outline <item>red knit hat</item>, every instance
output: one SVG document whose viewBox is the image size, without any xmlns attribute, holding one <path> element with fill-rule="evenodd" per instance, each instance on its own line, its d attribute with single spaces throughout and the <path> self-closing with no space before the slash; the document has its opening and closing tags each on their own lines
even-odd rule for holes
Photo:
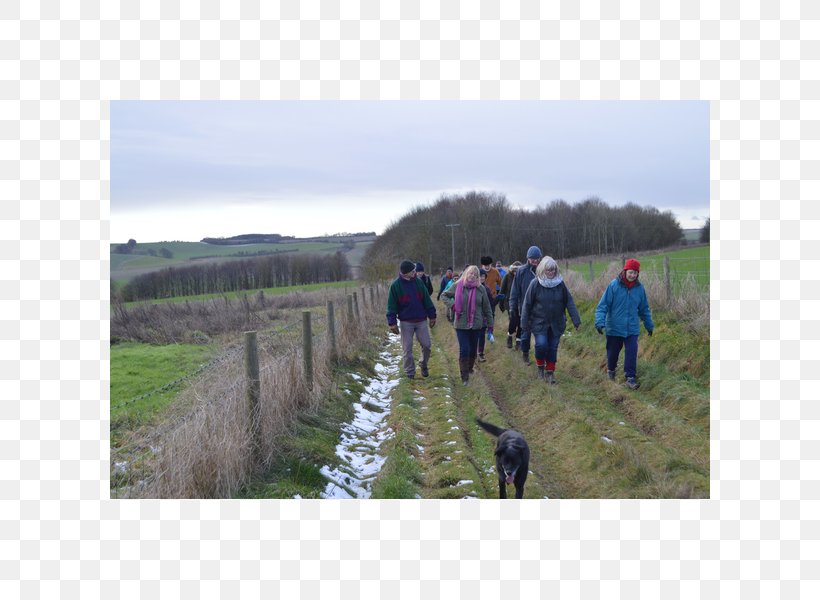
<svg viewBox="0 0 820 600">
<path fill-rule="evenodd" d="M 637 260 L 633 259 L 628 259 L 624 265 L 624 270 L 633 270 L 640 273 L 640 264 Z"/>
</svg>

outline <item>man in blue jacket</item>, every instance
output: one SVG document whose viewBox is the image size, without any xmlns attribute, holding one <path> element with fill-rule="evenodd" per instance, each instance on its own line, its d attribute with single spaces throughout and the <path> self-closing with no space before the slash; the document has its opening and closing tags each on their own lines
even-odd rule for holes
<svg viewBox="0 0 820 600">
<path fill-rule="evenodd" d="M 634 390 L 639 387 L 636 377 L 636 370 L 640 321 L 642 321 L 649 337 L 653 334 L 654 324 L 644 286 L 638 281 L 640 264 L 636 259 L 630 259 L 625 262 L 623 271 L 608 285 L 597 306 L 595 316 L 595 327 L 599 334 L 606 332 L 607 372 L 610 380 L 615 380 L 615 371 L 621 349 L 625 348 L 624 370 L 627 387 Z"/>
<path fill-rule="evenodd" d="M 535 279 L 535 271 L 542 257 L 542 252 L 538 246 L 531 246 L 527 252 L 527 263 L 518 268 L 514 279 L 512 283 L 509 300 L 509 310 L 511 319 L 520 319 L 525 294 L 531 281 Z M 525 344 L 523 339 L 516 342 L 516 349 L 521 348 L 523 360 L 526 364 L 530 364 L 529 353 L 529 339 L 529 334 Z"/>
</svg>

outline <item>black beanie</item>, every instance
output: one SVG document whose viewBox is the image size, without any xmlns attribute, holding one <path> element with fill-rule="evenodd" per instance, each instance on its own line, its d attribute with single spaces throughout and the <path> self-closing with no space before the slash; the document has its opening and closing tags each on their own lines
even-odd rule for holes
<svg viewBox="0 0 820 600">
<path fill-rule="evenodd" d="M 407 260 L 403 260 L 400 265 L 400 272 L 403 274 L 407 274 L 415 270 L 416 266 L 414 262 Z"/>
</svg>

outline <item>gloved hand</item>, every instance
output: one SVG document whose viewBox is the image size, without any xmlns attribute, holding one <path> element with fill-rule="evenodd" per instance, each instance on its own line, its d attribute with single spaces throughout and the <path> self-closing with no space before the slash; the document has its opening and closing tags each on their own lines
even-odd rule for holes
<svg viewBox="0 0 820 600">
<path fill-rule="evenodd" d="M 490 343 L 494 343 L 494 336 L 492 332 L 490 331 L 488 331 L 487 338 Z"/>
<path fill-rule="evenodd" d="M 651 337 L 653 334 L 653 330 L 647 330 L 647 334 Z"/>
<path fill-rule="evenodd" d="M 498 295 L 497 293 L 496 299 L 500 301 L 505 299 L 507 295 L 500 293 Z"/>
<path fill-rule="evenodd" d="M 597 326 L 596 325 L 596 330 L 599 334 L 603 335 L 604 331 L 603 332 L 603 327 Z"/>
<path fill-rule="evenodd" d="M 436 319 L 432 318 L 434 319 L 429 319 L 429 326 L 431 329 L 435 326 L 436 322 Z"/>
<path fill-rule="evenodd" d="M 391 332 L 395 334 L 399 334 L 399 329 L 398 325 L 390 325 L 389 328 Z"/>
</svg>

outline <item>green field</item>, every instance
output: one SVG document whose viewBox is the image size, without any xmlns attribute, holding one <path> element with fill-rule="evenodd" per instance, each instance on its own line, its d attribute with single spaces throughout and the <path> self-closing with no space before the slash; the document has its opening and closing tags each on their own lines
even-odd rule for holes
<svg viewBox="0 0 820 600">
<path fill-rule="evenodd" d="M 120 254 L 113 252 L 119 244 L 110 244 L 110 262 L 111 280 L 121 283 L 148 272 L 170 267 L 187 266 L 209 260 L 232 260 L 247 259 L 256 252 L 297 253 L 327 254 L 336 252 L 345 248 L 343 242 L 306 242 L 255 244 L 224 246 L 207 244 L 200 242 L 153 242 L 151 243 L 138 243 L 135 249 L 139 252 L 155 251 L 157 256 L 141 254 Z M 353 252 L 361 251 L 373 242 L 357 242 Z M 172 252 L 172 258 L 164 258 L 158 254 L 164 249 Z"/>
<path fill-rule="evenodd" d="M 198 370 L 214 356 L 218 349 L 212 346 L 177 344 L 160 346 L 133 342 L 112 344 L 110 360 L 110 397 L 112 425 L 112 436 L 116 438 L 117 432 L 122 428 L 130 429 L 141 425 L 152 424 L 173 401 L 184 383 L 173 383 Z M 116 446 L 116 439 L 111 440 Z"/>
<path fill-rule="evenodd" d="M 710 280 L 709 245 L 704 245 L 672 251 L 630 254 L 629 257 L 636 258 L 641 264 L 641 274 L 645 276 L 649 274 L 663 278 L 664 274 L 664 258 L 669 256 L 669 266 L 673 285 L 681 282 L 690 274 L 700 286 L 708 286 Z M 566 263 L 570 264 L 569 269 L 580 273 L 589 280 L 589 260 L 577 262 L 571 259 L 561 263 L 562 268 L 566 268 Z M 608 259 L 592 260 L 593 277 L 600 277 L 612 262 L 620 259 L 613 257 Z"/>
</svg>

